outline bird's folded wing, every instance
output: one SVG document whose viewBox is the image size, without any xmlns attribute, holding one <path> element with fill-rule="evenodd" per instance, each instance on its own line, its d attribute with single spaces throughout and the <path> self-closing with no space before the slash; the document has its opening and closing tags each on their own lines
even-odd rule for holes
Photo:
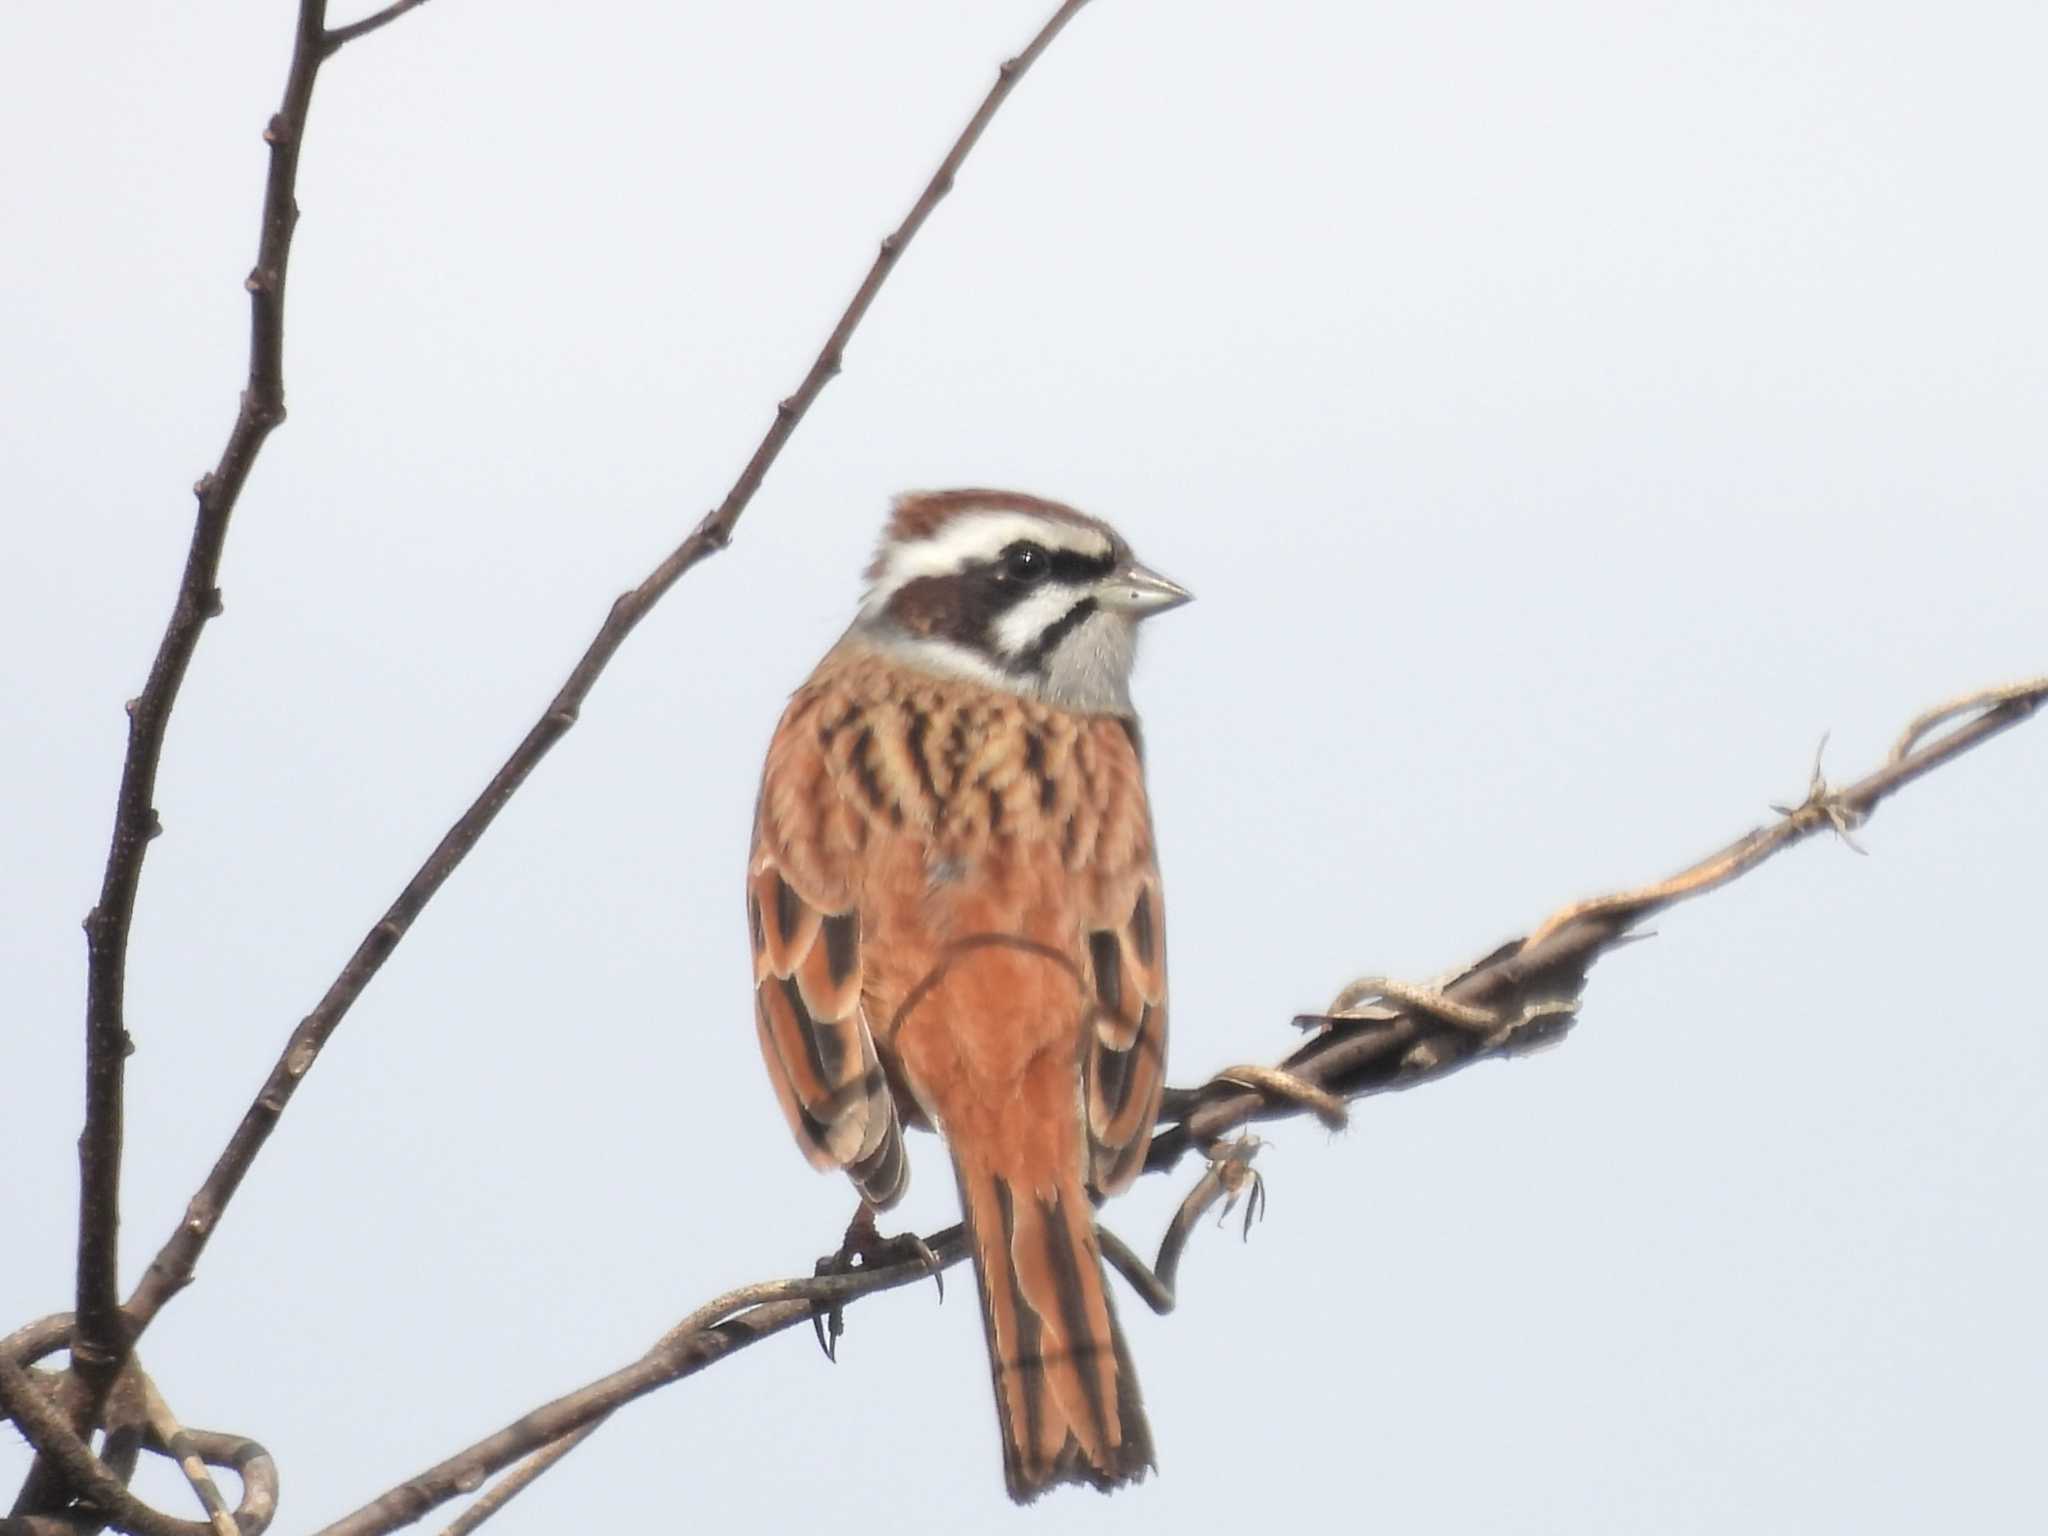
<svg viewBox="0 0 2048 1536">
<path fill-rule="evenodd" d="M 1163 1091 L 1167 1017 L 1163 918 L 1156 870 L 1148 870 L 1132 895 L 1126 884 L 1088 937 L 1090 983 L 1094 1002 L 1094 1029 L 1085 1044 L 1085 1086 L 1093 1187 L 1102 1196 L 1125 1188 L 1141 1170 Z"/>
<path fill-rule="evenodd" d="M 802 800 L 806 786 L 789 782 L 816 774 L 814 756 L 771 753 L 749 873 L 747 901 L 754 965 L 757 1030 L 770 1077 L 795 1136 L 814 1166 L 844 1167 L 867 1199 L 881 1207 L 895 1202 L 908 1182 L 897 1114 L 862 1006 L 862 925 L 848 883 L 837 876 L 834 829 L 820 826 L 798 846 L 776 830 L 789 826 L 792 793 Z M 835 808 L 812 801 L 814 814 Z"/>
</svg>

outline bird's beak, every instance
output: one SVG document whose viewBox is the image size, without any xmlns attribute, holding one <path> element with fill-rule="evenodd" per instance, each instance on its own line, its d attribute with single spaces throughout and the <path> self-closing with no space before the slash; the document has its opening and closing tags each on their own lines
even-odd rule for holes
<svg viewBox="0 0 2048 1536">
<path fill-rule="evenodd" d="M 1175 608 L 1193 600 L 1193 595 L 1184 587 L 1132 560 L 1114 571 L 1102 582 L 1097 598 L 1103 608 L 1128 614 L 1135 619 L 1143 618 Z"/>
</svg>

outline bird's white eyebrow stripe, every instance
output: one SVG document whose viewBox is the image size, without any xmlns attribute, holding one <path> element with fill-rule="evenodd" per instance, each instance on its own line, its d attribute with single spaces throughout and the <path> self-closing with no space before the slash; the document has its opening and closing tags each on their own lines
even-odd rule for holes
<svg viewBox="0 0 2048 1536">
<path fill-rule="evenodd" d="M 1107 535 L 1086 525 L 1024 512 L 1002 512 L 991 510 L 959 513 L 929 537 L 898 545 L 888 552 L 886 563 L 869 592 L 868 607 L 873 610 L 908 583 L 923 577 L 949 575 L 976 561 L 991 560 L 1012 543 L 1029 540 L 1054 551 L 1069 552 L 1103 560 L 1115 552 Z"/>
</svg>

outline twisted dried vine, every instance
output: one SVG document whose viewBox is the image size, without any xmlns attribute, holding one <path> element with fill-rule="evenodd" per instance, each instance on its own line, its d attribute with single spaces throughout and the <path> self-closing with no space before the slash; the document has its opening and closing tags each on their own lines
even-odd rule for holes
<svg viewBox="0 0 2048 1536">
<path fill-rule="evenodd" d="M 1209 1163 L 1176 1212 L 1149 1269 L 1113 1232 L 1099 1232 L 1105 1256 L 1156 1311 L 1173 1308 L 1178 1266 L 1195 1223 L 1219 1200 L 1245 1201 L 1247 1232 L 1264 1194 L 1252 1163 L 1259 1143 L 1242 1129 L 1252 1122 L 1304 1115 L 1342 1126 L 1350 1102 L 1371 1094 L 1420 1086 L 1483 1060 L 1522 1053 L 1559 1040 L 1575 1021 L 1586 976 L 1599 956 L 1630 941 L 1633 928 L 1657 911 L 1725 885 L 1821 829 L 1859 826 L 1885 797 L 2027 718 L 2048 698 L 2048 677 L 1962 696 L 1918 717 L 1880 768 L 1838 792 L 1815 775 L 1806 800 L 1706 858 L 1652 885 L 1568 905 L 1438 986 L 1365 978 L 1343 989 L 1326 1013 L 1295 1018 L 1316 1037 L 1272 1066 L 1232 1066 L 1192 1090 L 1171 1090 L 1145 1165 L 1147 1173 L 1169 1171 L 1191 1150 L 1201 1149 Z M 636 1363 L 545 1405 L 319 1532 L 317 1536 L 384 1536 L 511 1467 L 443 1536 L 474 1530 L 626 1402 L 707 1368 L 740 1349 L 867 1295 L 924 1280 L 935 1267 L 913 1260 L 836 1276 L 772 1281 L 726 1293 L 679 1323 Z M 965 1257 L 964 1231 L 956 1225 L 924 1238 L 942 1271 Z M 1934 727 L 1964 715 L 1969 718 L 1947 735 L 1928 741 Z"/>
</svg>

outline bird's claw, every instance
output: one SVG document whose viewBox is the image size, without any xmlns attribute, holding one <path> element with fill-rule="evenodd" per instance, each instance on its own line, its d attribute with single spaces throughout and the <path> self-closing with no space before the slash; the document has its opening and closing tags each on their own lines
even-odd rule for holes
<svg viewBox="0 0 2048 1536">
<path fill-rule="evenodd" d="M 845 1331 L 843 1307 L 837 1304 L 820 1303 L 814 1304 L 811 1321 L 818 1344 L 828 1361 L 836 1364 L 836 1344 Z M 849 1267 L 837 1252 L 820 1258 L 814 1267 L 814 1276 L 821 1277 L 845 1273 Z"/>
<path fill-rule="evenodd" d="M 931 1247 L 913 1231 L 885 1236 L 878 1231 L 874 1209 L 864 1202 L 850 1223 L 839 1250 L 818 1259 L 813 1274 L 825 1277 L 914 1262 L 932 1275 L 942 1304 L 944 1299 L 943 1265 Z M 814 1333 L 826 1357 L 836 1364 L 836 1346 L 845 1329 L 842 1305 L 819 1302 L 812 1315 Z"/>
<path fill-rule="evenodd" d="M 1250 1229 L 1263 1215 L 1268 1201 L 1263 1176 L 1252 1162 L 1263 1143 L 1247 1131 L 1232 1142 L 1213 1142 L 1207 1150 L 1214 1171 L 1225 1192 L 1225 1199 L 1218 1217 L 1219 1228 L 1241 1201 L 1245 1207 L 1240 1240 L 1248 1241 Z"/>
</svg>

